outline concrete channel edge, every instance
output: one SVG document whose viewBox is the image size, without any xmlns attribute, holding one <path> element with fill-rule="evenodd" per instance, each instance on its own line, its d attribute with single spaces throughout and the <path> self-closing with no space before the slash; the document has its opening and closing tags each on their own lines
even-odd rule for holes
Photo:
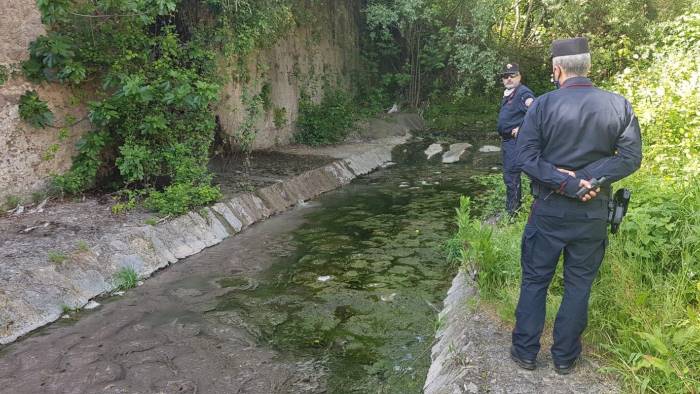
<svg viewBox="0 0 700 394">
<path fill-rule="evenodd" d="M 255 191 L 238 195 L 232 198 L 154 226 L 146 225 L 119 228 L 117 232 L 105 235 L 75 264 L 64 270 L 44 270 L 34 273 L 34 282 L 43 284 L 32 295 L 12 298 L 11 302 L 1 306 L 0 321 L 10 322 L 0 326 L 0 344 L 7 344 L 34 330 L 59 319 L 64 313 L 64 307 L 81 308 L 94 298 L 115 291 L 116 284 L 113 278 L 123 268 L 132 267 L 140 278 L 147 278 L 160 269 L 217 244 L 250 226 L 273 215 L 281 213 L 304 201 L 313 199 L 324 193 L 346 185 L 355 178 L 373 171 L 391 160 L 391 150 L 401 142 L 392 144 L 380 145 L 364 152 L 347 157 Z"/>
</svg>

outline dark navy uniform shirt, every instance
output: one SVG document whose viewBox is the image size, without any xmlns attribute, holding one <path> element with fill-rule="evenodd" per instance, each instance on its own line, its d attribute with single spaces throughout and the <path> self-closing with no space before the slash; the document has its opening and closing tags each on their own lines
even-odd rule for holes
<svg viewBox="0 0 700 394">
<path fill-rule="evenodd" d="M 606 177 L 608 184 L 628 176 L 640 167 L 642 156 L 641 134 L 639 124 L 629 102 L 623 97 L 594 87 L 589 78 L 575 77 L 566 80 L 561 88 L 539 97 L 529 109 L 520 128 L 517 140 L 518 162 L 524 171 L 540 185 L 550 189 L 558 190 L 573 198 L 579 187 L 578 180 L 557 170 L 561 168 L 574 171 L 578 179 L 586 179 Z"/>
<path fill-rule="evenodd" d="M 508 96 L 503 97 L 499 114 L 497 126 L 497 131 L 505 141 L 512 138 L 511 132 L 515 128 L 520 127 L 527 112 L 528 108 L 525 103 L 527 99 L 535 97 L 532 91 L 526 86 L 521 84 Z"/>
</svg>

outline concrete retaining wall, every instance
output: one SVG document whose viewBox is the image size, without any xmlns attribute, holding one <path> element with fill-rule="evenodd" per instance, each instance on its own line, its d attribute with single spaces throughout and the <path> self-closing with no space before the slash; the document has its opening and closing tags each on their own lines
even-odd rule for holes
<svg viewBox="0 0 700 394">
<path fill-rule="evenodd" d="M 71 264 L 42 265 L 35 269 L 20 261 L 10 262 L 1 266 L 6 285 L 0 292 L 0 344 L 6 344 L 31 331 L 57 319 L 62 315 L 64 306 L 75 308 L 84 306 L 90 299 L 115 289 L 114 277 L 123 267 L 132 267 L 142 279 L 170 264 L 199 252 L 270 216 L 287 210 L 300 202 L 312 199 L 323 193 L 347 184 L 356 177 L 374 170 L 391 159 L 391 148 L 406 140 L 398 138 L 387 144 L 377 145 L 371 149 L 336 161 L 323 167 L 308 171 L 279 183 L 237 196 L 209 207 L 154 226 L 137 224 L 118 227 L 104 235 L 91 248 L 72 257 Z M 26 277 L 29 271 L 32 275 L 28 289 Z"/>
</svg>

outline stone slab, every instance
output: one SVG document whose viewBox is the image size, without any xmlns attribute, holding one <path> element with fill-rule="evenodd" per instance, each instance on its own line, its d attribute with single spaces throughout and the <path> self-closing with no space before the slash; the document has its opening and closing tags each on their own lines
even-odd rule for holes
<svg viewBox="0 0 700 394">
<path fill-rule="evenodd" d="M 443 148 L 441 144 L 436 143 L 432 143 L 424 152 L 428 160 L 429 160 L 436 155 L 442 152 L 443 152 Z"/>
<path fill-rule="evenodd" d="M 468 143 L 456 143 L 449 146 L 449 150 L 443 154 L 442 159 L 442 163 L 454 163 L 460 161 L 462 157 L 467 150 L 473 146 Z"/>
</svg>

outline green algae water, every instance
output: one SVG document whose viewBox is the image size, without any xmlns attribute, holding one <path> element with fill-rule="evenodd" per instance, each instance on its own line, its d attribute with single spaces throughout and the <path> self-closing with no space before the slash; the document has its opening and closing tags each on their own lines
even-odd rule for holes
<svg viewBox="0 0 700 394">
<path fill-rule="evenodd" d="M 420 393 L 429 365 L 434 333 L 439 324 L 437 315 L 456 268 L 447 265 L 442 246 L 454 229 L 455 208 L 461 195 L 474 195 L 480 186 L 470 178 L 478 172 L 461 163 L 446 165 L 424 162 L 412 165 L 410 155 L 403 158 L 408 162 L 382 170 L 355 181 L 344 189 L 321 197 L 321 207 L 308 214 L 304 225 L 293 232 L 293 253 L 278 260 L 269 270 L 255 280 L 234 276 L 220 279 L 218 284 L 231 290 L 218 302 L 217 313 L 228 311 L 235 312 L 262 344 L 271 346 L 282 354 L 293 359 L 307 358 L 324 371 L 328 393 Z"/>
</svg>

